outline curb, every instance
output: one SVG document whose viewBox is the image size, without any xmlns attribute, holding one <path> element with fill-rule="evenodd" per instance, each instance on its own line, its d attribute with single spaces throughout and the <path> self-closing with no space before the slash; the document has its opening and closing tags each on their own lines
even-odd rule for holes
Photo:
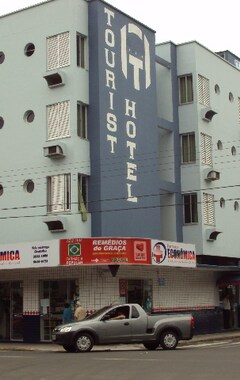
<svg viewBox="0 0 240 380">
<path fill-rule="evenodd" d="M 5 343 L 0 343 L 0 351 L 23 351 L 56 352 L 65 352 L 62 346 L 49 343 L 45 344 L 38 343 L 34 344 L 24 343 L 9 342 Z M 178 345 L 180 347 L 186 345 L 194 345 L 209 342 L 209 343 L 224 340 L 233 341 L 240 340 L 240 331 L 234 331 L 230 332 L 225 332 L 217 334 L 213 334 L 203 335 L 194 336 L 191 340 L 180 341 Z M 104 345 L 94 346 L 92 352 L 100 351 L 129 350 L 145 350 L 143 344 L 128 344 L 108 345 Z"/>
</svg>

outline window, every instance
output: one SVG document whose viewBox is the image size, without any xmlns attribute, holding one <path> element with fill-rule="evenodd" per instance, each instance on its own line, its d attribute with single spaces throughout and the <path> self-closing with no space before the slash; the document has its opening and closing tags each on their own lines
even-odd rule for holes
<svg viewBox="0 0 240 380">
<path fill-rule="evenodd" d="M 212 137 L 203 133 L 202 132 L 200 136 L 201 142 L 201 163 L 204 165 L 212 165 Z"/>
<path fill-rule="evenodd" d="M 25 112 L 24 117 L 24 121 L 29 123 L 33 122 L 33 121 L 35 117 L 35 115 L 33 111 L 31 110 L 29 110 Z"/>
<path fill-rule="evenodd" d="M 206 193 L 203 193 L 203 218 L 204 224 L 211 225 L 215 225 L 215 219 L 214 200 L 214 195 Z"/>
<path fill-rule="evenodd" d="M 4 124 L 4 120 L 3 117 L 0 116 L 0 129 L 3 128 Z"/>
<path fill-rule="evenodd" d="M 69 32 L 66 32 L 47 38 L 47 70 L 52 70 L 56 69 L 70 65 L 70 34 Z"/>
<path fill-rule="evenodd" d="M 3 63 L 5 59 L 5 55 L 4 52 L 0 51 L 0 64 L 2 64 Z"/>
<path fill-rule="evenodd" d="M 230 91 L 229 94 L 229 101 L 232 103 L 234 101 L 234 97 L 232 93 Z"/>
<path fill-rule="evenodd" d="M 25 46 L 24 53 L 27 57 L 33 56 L 32 55 L 34 54 L 35 50 L 35 45 L 33 43 L 29 43 Z"/>
<path fill-rule="evenodd" d="M 210 105 L 210 96 L 209 81 L 208 79 L 200 75 L 198 75 L 198 87 L 199 103 L 203 105 L 208 106 Z"/>
<path fill-rule="evenodd" d="M 77 106 L 77 133 L 79 137 L 87 139 L 87 106 L 81 103 L 78 103 Z"/>
<path fill-rule="evenodd" d="M 221 197 L 220 200 L 220 207 L 223 208 L 225 207 L 225 199 Z"/>
<path fill-rule="evenodd" d="M 47 212 L 56 212 L 69 211 L 71 208 L 71 174 L 61 174 L 63 175 L 58 175 L 47 177 Z"/>
<path fill-rule="evenodd" d="M 187 163 L 194 162 L 196 161 L 196 157 L 195 138 L 195 134 L 193 133 L 189 133 L 191 134 L 185 134 L 181 136 L 182 157 L 182 163 Z"/>
<path fill-rule="evenodd" d="M 77 66 L 82 67 L 80 68 L 85 68 L 86 66 L 85 47 L 86 41 L 86 37 L 83 36 L 79 34 L 78 33 L 76 37 L 77 53 Z"/>
<path fill-rule="evenodd" d="M 236 200 L 234 203 L 234 211 L 239 211 L 239 204 Z"/>
<path fill-rule="evenodd" d="M 217 148 L 218 150 L 222 150 L 223 149 L 223 145 L 221 141 L 222 140 L 218 140 L 217 144 Z"/>
<path fill-rule="evenodd" d="M 186 224 L 197 223 L 198 221 L 197 202 L 197 194 L 195 193 L 190 193 L 188 194 L 184 194 L 183 196 L 184 214 L 184 223 Z"/>
<path fill-rule="evenodd" d="M 79 196 L 78 202 L 79 206 L 79 210 L 82 215 L 82 221 L 86 221 L 87 219 L 87 211 L 88 193 L 88 180 L 87 176 L 79 174 L 78 177 L 78 198 Z"/>
<path fill-rule="evenodd" d="M 219 95 L 220 93 L 220 88 L 218 84 L 216 84 L 214 88 L 215 92 L 215 93 Z"/>
<path fill-rule="evenodd" d="M 68 101 L 58 103 L 47 106 L 47 138 L 48 140 L 52 140 L 62 138 L 70 137 L 70 102 Z"/>
<path fill-rule="evenodd" d="M 240 125 L 240 97 L 238 97 L 238 121 Z"/>
<path fill-rule="evenodd" d="M 184 104 L 188 103 L 193 102 L 193 86 L 192 75 L 190 74 L 191 75 L 187 75 L 179 77 L 179 100 L 180 104 Z"/>
<path fill-rule="evenodd" d="M 29 192 L 27 193 L 32 193 L 34 190 L 34 182 L 31 180 L 26 180 L 23 185 L 24 191 Z"/>
</svg>

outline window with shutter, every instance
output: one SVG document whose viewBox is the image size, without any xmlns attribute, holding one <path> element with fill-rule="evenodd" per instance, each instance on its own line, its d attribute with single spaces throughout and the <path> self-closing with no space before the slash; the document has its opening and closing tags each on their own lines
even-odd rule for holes
<svg viewBox="0 0 240 380">
<path fill-rule="evenodd" d="M 240 97 L 238 97 L 238 119 L 240 125 Z"/>
<path fill-rule="evenodd" d="M 203 133 L 202 132 L 200 137 L 201 149 L 201 163 L 204 165 L 212 165 L 212 137 Z"/>
<path fill-rule="evenodd" d="M 87 137 L 87 106 L 82 103 L 79 102 L 77 105 L 77 133 L 79 137 L 86 139 Z"/>
<path fill-rule="evenodd" d="M 85 68 L 86 66 L 86 46 L 85 48 L 86 42 L 86 37 L 82 35 L 77 33 L 76 39 L 77 51 L 77 66 L 82 67 L 80 68 Z"/>
<path fill-rule="evenodd" d="M 47 106 L 47 139 L 50 140 L 58 139 L 63 138 L 70 137 L 70 103 L 69 101 L 66 101 L 62 102 Z"/>
<path fill-rule="evenodd" d="M 193 102 L 193 87 L 192 76 L 190 73 L 189 75 L 185 75 L 178 78 L 179 88 L 179 104 L 184 104 L 188 103 Z"/>
<path fill-rule="evenodd" d="M 195 134 L 193 133 L 188 133 L 190 134 L 185 134 L 181 136 L 181 143 L 182 159 L 182 163 L 191 163 L 196 161 L 196 155 L 195 138 Z"/>
<path fill-rule="evenodd" d="M 197 199 L 197 194 L 195 193 L 189 193 L 183 195 L 183 204 L 184 210 L 183 208 L 184 214 L 184 224 L 190 224 L 197 223 L 198 221 Z"/>
<path fill-rule="evenodd" d="M 79 174 L 78 177 L 78 187 L 79 205 L 79 210 L 82 216 L 82 221 L 86 221 L 87 219 L 87 206 L 88 198 L 87 200 L 88 190 L 88 185 L 87 176 Z"/>
<path fill-rule="evenodd" d="M 47 184 L 48 206 L 48 212 L 59 212 L 66 211 L 70 210 L 71 206 L 70 201 L 71 203 L 70 194 L 70 174 L 62 174 L 64 175 L 60 175 L 52 176 L 47 178 Z"/>
<path fill-rule="evenodd" d="M 204 224 L 210 225 L 213 226 L 215 225 L 215 218 L 214 199 L 214 195 L 206 193 L 203 193 L 203 216 Z"/>
<path fill-rule="evenodd" d="M 47 70 L 52 70 L 56 69 L 70 65 L 70 34 L 69 32 L 66 32 L 47 38 Z"/>
<path fill-rule="evenodd" d="M 210 96 L 209 81 L 208 79 L 200 75 L 198 75 L 198 89 L 199 103 L 206 106 L 210 106 Z"/>
</svg>

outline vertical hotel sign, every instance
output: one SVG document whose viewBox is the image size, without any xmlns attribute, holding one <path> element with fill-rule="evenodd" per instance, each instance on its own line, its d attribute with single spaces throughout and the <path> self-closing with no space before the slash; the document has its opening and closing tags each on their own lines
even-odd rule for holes
<svg viewBox="0 0 240 380">
<path fill-rule="evenodd" d="M 146 90 L 150 87 L 151 83 L 150 46 L 149 41 L 147 37 L 139 26 L 126 17 L 124 17 L 125 24 L 120 25 L 115 19 L 120 17 L 119 12 L 115 11 L 111 8 L 103 6 L 104 18 L 104 38 L 105 66 L 105 85 L 107 97 L 106 112 L 106 130 L 107 150 L 112 156 L 117 155 L 117 151 L 123 150 L 121 154 L 124 159 L 125 170 L 124 168 L 125 177 L 119 187 L 124 189 L 124 197 L 127 201 L 135 204 L 139 202 L 138 194 L 140 185 L 139 181 L 137 155 L 142 152 L 139 140 L 143 143 L 144 137 L 139 135 L 143 126 L 139 124 L 139 120 L 143 121 L 145 116 L 142 107 L 142 99 L 141 92 Z"/>
</svg>

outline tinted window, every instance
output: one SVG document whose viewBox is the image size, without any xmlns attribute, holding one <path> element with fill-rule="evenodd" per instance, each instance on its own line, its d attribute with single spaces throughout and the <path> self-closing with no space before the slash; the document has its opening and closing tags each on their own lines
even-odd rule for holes
<svg viewBox="0 0 240 380">
<path fill-rule="evenodd" d="M 133 306 L 132 309 L 132 318 L 138 318 L 139 317 L 139 313 L 135 306 Z"/>
</svg>

